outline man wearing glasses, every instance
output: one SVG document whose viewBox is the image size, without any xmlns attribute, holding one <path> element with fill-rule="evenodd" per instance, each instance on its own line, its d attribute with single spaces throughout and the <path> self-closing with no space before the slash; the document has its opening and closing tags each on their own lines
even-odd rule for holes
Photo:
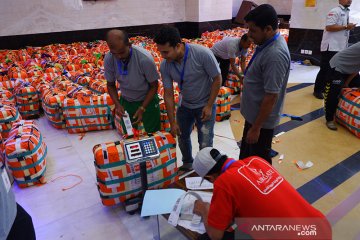
<svg viewBox="0 0 360 240">
<path fill-rule="evenodd" d="M 151 54 L 141 47 L 131 45 L 129 41 L 128 35 L 125 31 L 117 30 L 111 30 L 107 33 L 106 40 L 110 50 L 106 55 L 104 60 L 105 74 L 108 91 L 115 105 L 116 113 L 121 117 L 127 112 L 131 120 L 135 126 L 142 121 L 146 132 L 152 133 L 160 130 L 160 115 L 159 100 L 157 94 L 159 74 L 158 74 L 154 60 Z M 115 83 L 116 80 L 120 85 L 121 97 L 119 99 Z"/>
</svg>

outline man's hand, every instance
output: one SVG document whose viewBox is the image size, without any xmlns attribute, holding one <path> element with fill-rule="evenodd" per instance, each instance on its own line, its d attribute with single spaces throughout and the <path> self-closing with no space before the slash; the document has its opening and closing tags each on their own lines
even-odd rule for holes
<svg viewBox="0 0 360 240">
<path fill-rule="evenodd" d="M 253 126 L 248 130 L 247 134 L 246 141 L 248 144 L 253 144 L 257 143 L 260 135 L 260 128 L 257 128 Z"/>
<path fill-rule="evenodd" d="M 121 119 L 125 113 L 123 106 L 119 104 L 119 106 L 118 104 L 115 108 L 115 112 Z"/>
<path fill-rule="evenodd" d="M 193 212 L 198 215 L 202 217 L 207 213 L 210 205 L 209 204 L 209 203 L 204 202 L 201 200 L 196 200 L 194 204 L 194 207 Z"/>
<path fill-rule="evenodd" d="M 210 120 L 212 113 L 212 105 L 211 107 L 207 106 L 205 106 L 202 111 L 201 119 L 203 123 L 204 122 Z"/>
<path fill-rule="evenodd" d="M 180 129 L 177 123 L 175 122 L 171 124 L 171 133 L 173 137 L 180 136 L 181 134 L 181 133 Z"/>
<path fill-rule="evenodd" d="M 350 23 L 347 25 L 347 30 L 353 30 L 356 26 L 358 24 Z"/>
<path fill-rule="evenodd" d="M 132 124 L 138 124 L 142 121 L 144 110 L 145 109 L 140 107 L 135 113 L 133 117 L 133 119 L 138 119 Z"/>
</svg>

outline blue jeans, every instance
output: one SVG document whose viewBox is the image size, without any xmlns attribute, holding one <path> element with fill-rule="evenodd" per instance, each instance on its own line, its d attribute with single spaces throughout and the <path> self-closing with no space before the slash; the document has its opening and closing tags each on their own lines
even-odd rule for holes
<svg viewBox="0 0 360 240">
<path fill-rule="evenodd" d="M 195 122 L 197 127 L 198 133 L 198 141 L 200 149 L 213 146 L 214 128 L 216 113 L 216 107 L 214 104 L 212 111 L 211 119 L 205 122 L 201 122 L 201 117 L 203 108 L 191 109 L 182 106 L 178 108 L 176 117 L 181 133 L 182 134 L 178 137 L 179 145 L 182 155 L 182 160 L 184 164 L 193 162 L 191 140 L 190 136 Z"/>
</svg>

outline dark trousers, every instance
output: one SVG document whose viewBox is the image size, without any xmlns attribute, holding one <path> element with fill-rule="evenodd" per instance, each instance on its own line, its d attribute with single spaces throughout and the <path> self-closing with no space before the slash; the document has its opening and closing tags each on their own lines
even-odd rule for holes
<svg viewBox="0 0 360 240">
<path fill-rule="evenodd" d="M 274 133 L 274 129 L 261 129 L 259 138 L 257 143 L 253 144 L 250 144 L 246 143 L 246 140 L 247 134 L 252 125 L 248 122 L 246 120 L 240 149 L 240 154 L 239 159 L 243 159 L 247 157 L 254 156 L 258 156 L 264 159 L 271 164 L 272 164 L 272 159 L 270 156 L 273 135 Z"/>
<path fill-rule="evenodd" d="M 331 68 L 329 62 L 331 59 L 337 52 L 333 51 L 323 51 L 325 52 L 321 52 L 321 56 L 320 69 L 319 73 L 317 75 L 314 88 L 314 92 L 320 93 L 324 92 L 325 84 L 326 86 L 326 81 L 328 77 L 328 75 L 331 71 Z"/>
<path fill-rule="evenodd" d="M 36 238 L 35 232 L 31 216 L 18 204 L 17 205 L 17 214 L 11 229 L 7 238 L 7 240 L 35 240 Z"/>
<path fill-rule="evenodd" d="M 219 57 L 215 56 L 220 66 L 221 73 L 222 77 L 222 86 L 225 86 L 225 83 L 228 78 L 229 71 L 230 65 L 230 60 L 228 59 L 223 59 Z"/>
<path fill-rule="evenodd" d="M 325 106 L 325 113 L 326 121 L 333 121 L 335 116 L 336 111 L 339 101 L 340 94 L 345 82 L 349 76 L 348 74 L 343 74 L 339 72 L 334 69 L 331 69 L 331 71 L 328 77 L 326 84 L 324 96 Z M 354 79 L 350 82 L 349 87 L 360 87 L 360 76 L 358 75 L 353 78 Z"/>
</svg>

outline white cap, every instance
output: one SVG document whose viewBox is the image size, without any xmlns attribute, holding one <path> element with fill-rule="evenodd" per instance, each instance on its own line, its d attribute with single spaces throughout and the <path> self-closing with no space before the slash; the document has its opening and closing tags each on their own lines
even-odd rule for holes
<svg viewBox="0 0 360 240">
<path fill-rule="evenodd" d="M 218 151 L 218 150 L 212 147 L 206 147 L 199 151 L 195 158 L 192 166 L 195 171 L 200 177 L 204 178 L 215 165 L 219 159 L 223 156 L 221 153 L 214 159 L 211 155 L 210 152 L 214 149 Z"/>
</svg>

